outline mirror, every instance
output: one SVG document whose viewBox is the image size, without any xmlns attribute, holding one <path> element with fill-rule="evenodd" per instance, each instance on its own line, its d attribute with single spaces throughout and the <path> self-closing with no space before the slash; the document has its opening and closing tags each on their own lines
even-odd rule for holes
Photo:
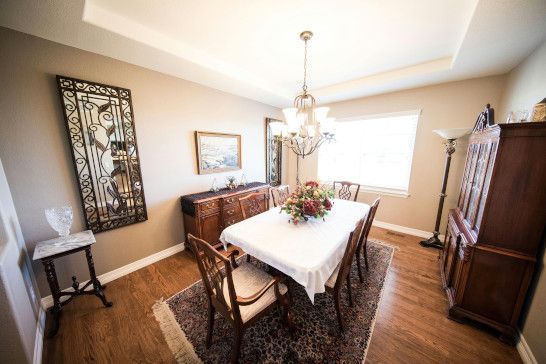
<svg viewBox="0 0 546 364">
<path fill-rule="evenodd" d="M 130 90 L 61 76 L 57 76 L 57 80 L 65 122 L 67 128 L 76 175 L 78 181 L 87 228 L 96 233 L 147 220 L 147 215 L 139 161 Z"/>
</svg>

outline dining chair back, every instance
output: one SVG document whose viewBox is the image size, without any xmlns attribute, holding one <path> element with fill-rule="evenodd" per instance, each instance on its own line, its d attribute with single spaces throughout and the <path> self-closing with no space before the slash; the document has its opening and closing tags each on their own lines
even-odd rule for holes
<svg viewBox="0 0 546 364">
<path fill-rule="evenodd" d="M 256 192 L 248 195 L 239 199 L 240 209 L 242 213 L 243 219 L 246 219 L 261 213 L 265 211 L 266 209 L 268 194 L 264 192 Z"/>
<path fill-rule="evenodd" d="M 277 207 L 283 205 L 290 195 L 290 190 L 288 185 L 281 185 L 283 186 L 273 187 L 271 190 L 271 194 L 273 202 L 274 207 Z"/>
<path fill-rule="evenodd" d="M 233 283 L 232 270 L 238 266 L 233 256 L 238 254 L 238 251 L 234 250 L 237 254 L 232 254 L 227 257 L 221 254 L 204 240 L 195 237 L 191 234 L 188 234 L 188 239 L 193 252 L 196 258 L 199 270 L 202 277 L 205 288 L 211 303 L 216 310 L 228 315 L 232 313 L 235 319 L 240 319 L 240 312 L 236 303 L 233 299 L 235 296 L 235 292 Z M 223 294 L 226 283 L 229 294 L 229 304 Z"/>
<path fill-rule="evenodd" d="M 370 269 L 369 268 L 368 263 L 367 246 L 368 236 L 370 231 L 380 202 L 380 198 L 377 198 L 372 204 L 368 213 L 362 234 L 359 241 L 356 252 L 356 257 L 359 276 L 361 282 L 363 282 L 362 272 L 360 259 L 362 251 L 364 256 L 366 270 Z"/>
<path fill-rule="evenodd" d="M 356 183 L 345 181 L 334 181 L 333 185 L 334 191 L 334 193 L 337 189 L 338 193 L 338 195 L 337 193 L 339 199 L 347 200 L 351 200 L 351 198 L 355 201 L 357 200 L 358 194 L 360 187 L 360 185 Z M 354 191 L 354 197 L 352 197 L 353 195 L 353 191 L 350 189 L 354 187 L 356 186 L 356 190 Z"/>
<path fill-rule="evenodd" d="M 349 237 L 343 258 L 330 277 L 327 281 L 325 285 L 326 290 L 333 294 L 337 317 L 340 328 L 343 332 L 344 328 L 340 305 L 340 293 L 343 285 L 345 282 L 347 286 L 349 305 L 353 306 L 350 275 L 352 263 L 352 260 L 365 224 L 365 218 L 363 218 L 358 221 L 357 225 Z"/>
<path fill-rule="evenodd" d="M 239 356 L 244 331 L 250 325 L 258 320 L 274 308 L 279 307 L 285 323 L 292 329 L 292 323 L 290 315 L 290 298 L 288 287 L 282 283 L 280 277 L 274 277 L 250 263 L 238 264 L 235 258 L 240 252 L 233 250 L 225 256 L 221 254 L 208 243 L 188 233 L 190 246 L 196 258 L 208 298 L 208 320 L 206 342 L 207 349 L 211 346 L 215 314 L 217 312 L 231 322 L 235 332 L 232 350 L 231 363 L 237 363 Z"/>
<path fill-rule="evenodd" d="M 362 233 L 365 222 L 365 218 L 361 218 L 358 222 L 353 232 L 351 232 L 344 255 L 340 264 L 339 272 L 335 284 L 334 289 L 341 289 L 341 287 L 350 274 L 352 263 L 359 240 Z"/>
</svg>

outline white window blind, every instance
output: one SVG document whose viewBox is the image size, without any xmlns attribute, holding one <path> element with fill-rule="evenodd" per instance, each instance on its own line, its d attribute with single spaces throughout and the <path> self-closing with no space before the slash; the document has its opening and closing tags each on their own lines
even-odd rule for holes
<svg viewBox="0 0 546 364">
<path fill-rule="evenodd" d="M 408 192 L 415 138 L 418 123 L 419 111 L 400 114 L 382 115 L 366 118 L 356 118 L 336 123 L 336 142 L 324 144 L 319 150 L 318 176 L 321 181 L 349 181 L 359 183 L 366 189 L 376 189 L 399 194 L 407 194 Z"/>
</svg>

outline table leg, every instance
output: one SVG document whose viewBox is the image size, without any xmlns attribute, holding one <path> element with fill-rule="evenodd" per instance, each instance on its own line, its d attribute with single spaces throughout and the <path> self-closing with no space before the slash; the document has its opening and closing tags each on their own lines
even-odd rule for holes
<svg viewBox="0 0 546 364">
<path fill-rule="evenodd" d="M 47 336 L 50 338 L 56 335 L 58 331 L 59 327 L 59 323 L 62 306 L 60 300 L 60 295 L 61 291 L 58 282 L 54 264 L 52 260 L 43 260 L 42 262 L 45 268 L 46 275 L 54 303 L 50 310 L 50 311 L 53 316 L 53 326 L 49 332 Z"/>
<path fill-rule="evenodd" d="M 96 276 L 95 268 L 94 267 L 94 263 L 91 251 L 91 247 L 88 247 L 85 251 L 87 261 L 91 280 L 92 281 L 94 294 L 100 299 L 105 307 L 112 307 L 112 302 L 107 301 L 103 289 L 104 291 L 105 286 L 102 286 L 100 282 Z"/>
</svg>

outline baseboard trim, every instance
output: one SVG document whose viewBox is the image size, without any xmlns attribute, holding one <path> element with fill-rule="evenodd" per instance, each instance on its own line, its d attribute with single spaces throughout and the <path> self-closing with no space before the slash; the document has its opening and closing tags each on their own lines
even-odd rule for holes
<svg viewBox="0 0 546 364">
<path fill-rule="evenodd" d="M 519 354 L 524 364 L 536 364 L 538 363 L 536 359 L 526 341 L 522 333 L 520 331 L 519 336 L 519 340 L 516 347 Z"/>
<path fill-rule="evenodd" d="M 149 265 L 173 255 L 184 250 L 184 242 L 171 247 L 138 260 L 116 269 L 98 276 L 97 278 L 104 284 L 105 284 Z M 44 309 L 47 309 L 53 306 L 53 297 L 51 295 L 41 298 L 41 304 Z M 88 282 L 86 281 L 80 283 L 80 287 L 81 287 Z M 63 290 L 66 291 L 73 289 L 69 287 Z"/>
<path fill-rule="evenodd" d="M 33 357 L 33 364 L 41 364 L 42 362 L 43 343 L 44 337 L 45 324 L 46 312 L 44 308 L 40 306 L 39 308 L 37 324 L 35 337 L 35 341 Z"/>
<path fill-rule="evenodd" d="M 385 229 L 395 231 L 401 233 L 415 236 L 427 239 L 432 236 L 432 232 L 425 231 L 408 227 L 398 225 L 380 221 L 374 220 L 373 225 L 374 226 Z M 439 235 L 439 238 L 442 242 L 444 239 L 444 235 Z"/>
</svg>

